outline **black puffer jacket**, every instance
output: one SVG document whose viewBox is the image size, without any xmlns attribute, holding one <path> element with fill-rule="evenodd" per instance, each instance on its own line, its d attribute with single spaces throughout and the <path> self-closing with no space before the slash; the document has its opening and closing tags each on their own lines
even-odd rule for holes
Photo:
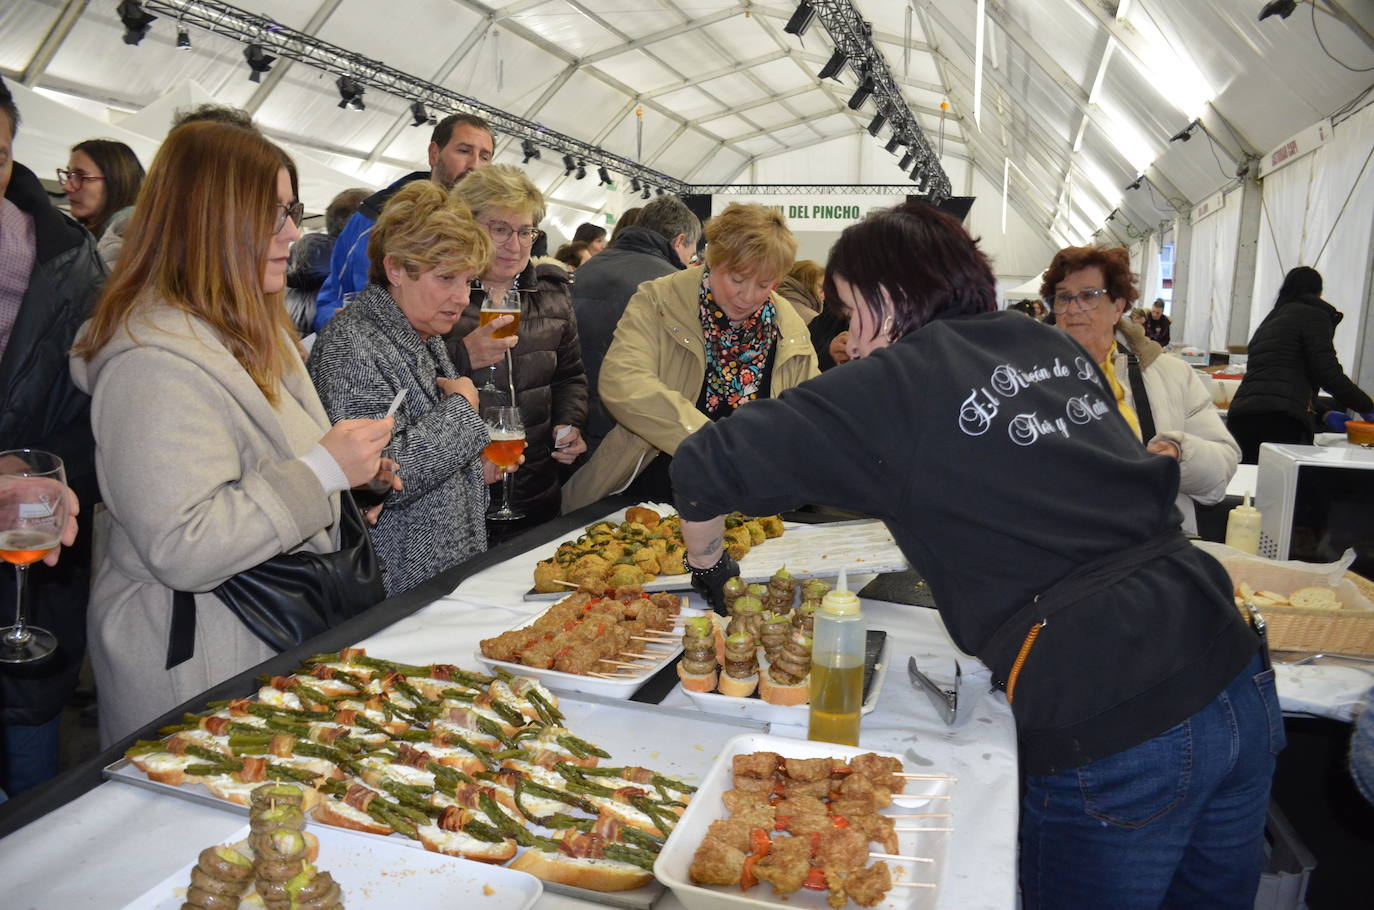
<svg viewBox="0 0 1374 910">
<path fill-rule="evenodd" d="M 586 435 L 589 455 L 616 423 L 602 404 L 597 390 L 600 369 L 618 324 L 630 298 L 641 284 L 673 273 L 684 268 L 668 241 L 655 231 L 633 226 L 625 229 L 612 246 L 593 257 L 577 271 L 572 300 L 588 383 L 589 405 Z"/>
<path fill-rule="evenodd" d="M 90 398 L 73 385 L 68 371 L 68 352 L 102 285 L 105 269 L 92 235 L 52 206 L 36 175 L 16 163 L 5 197 L 34 219 L 36 259 L 18 317 L 0 364 L 0 449 L 33 448 L 57 453 L 64 461 L 68 482 L 80 499 L 80 527 L 77 546 L 64 550 L 57 568 L 38 566 L 29 573 L 30 615 L 31 622 L 56 634 L 60 647 L 54 658 L 34 666 L 0 666 L 0 724 L 40 724 L 56 715 L 74 687 L 85 651 L 85 617 L 89 582 L 91 517 L 99 497 L 94 465 L 94 447 L 89 418 Z M 15 586 L 8 579 L 0 588 L 0 616 L 7 625 L 13 618 Z"/>
<path fill-rule="evenodd" d="M 515 280 L 521 296 L 521 318 L 518 343 L 513 352 L 516 391 L 526 434 L 525 462 L 514 476 L 512 502 L 531 512 L 557 513 L 561 486 L 558 463 L 552 460 L 553 428 L 563 424 L 585 429 L 587 417 L 587 383 L 580 352 L 577 327 L 569 297 L 571 283 L 562 268 L 528 266 Z M 480 387 L 482 370 L 473 371 L 462 338 L 478 326 L 484 292 L 474 289 L 466 311 L 444 341 L 459 374 L 473 377 Z M 504 360 L 497 363 L 496 386 L 506 389 L 508 381 Z M 495 403 L 484 394 L 483 407 Z"/>
<path fill-rule="evenodd" d="M 1304 296 L 1279 302 L 1262 322 L 1249 343 L 1247 372 L 1229 407 L 1229 415 L 1283 414 L 1307 424 L 1312 420 L 1313 400 L 1319 389 L 1324 389 L 1342 405 L 1363 414 L 1374 410 L 1374 401 L 1345 374 L 1338 360 L 1333 343 L 1334 331 L 1342 316 L 1333 306 L 1316 296 Z"/>
</svg>

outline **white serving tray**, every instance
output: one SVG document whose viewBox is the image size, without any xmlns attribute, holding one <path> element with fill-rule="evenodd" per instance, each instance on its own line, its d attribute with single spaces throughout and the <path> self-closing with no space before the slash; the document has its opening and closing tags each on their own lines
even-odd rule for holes
<svg viewBox="0 0 1374 910">
<path fill-rule="evenodd" d="M 746 718 L 771 724 L 779 724 L 807 726 L 809 722 L 809 705 L 775 705 L 754 697 L 736 697 L 713 692 L 707 693 L 681 689 L 700 711 L 707 713 Z M 879 695 L 885 680 L 890 654 L 891 640 L 890 635 L 884 642 L 879 658 L 875 663 L 871 687 L 861 707 L 861 714 L 869 714 L 876 708 Z"/>
<path fill-rule="evenodd" d="M 343 892 L 343 905 L 356 910 L 402 908 L 409 910 L 449 910 L 456 907 L 498 910 L 529 910 L 544 892 L 540 880 L 526 873 L 421 850 L 408 849 L 399 843 L 371 843 L 318 823 L 307 827 L 319 839 L 320 847 L 316 868 L 330 873 Z M 126 906 L 123 910 L 179 910 L 183 904 L 195 858 Z M 250 830 L 246 825 L 221 843 L 230 844 L 246 839 Z M 255 897 L 242 902 L 242 908 L 263 908 L 262 902 Z"/>
<path fill-rule="evenodd" d="M 561 692 L 586 693 L 614 699 L 629 699 L 658 672 L 682 652 L 681 636 L 682 624 L 679 620 L 673 627 L 674 638 L 669 647 L 645 643 L 654 651 L 663 654 L 651 660 L 632 661 L 628 658 L 619 658 L 627 662 L 642 663 L 645 669 L 641 672 L 607 665 L 606 673 L 634 673 L 623 679 L 610 679 L 536 668 L 516 663 L 490 659 L 482 654 L 480 648 L 475 649 L 474 655 L 477 660 L 489 667 L 499 667 L 514 674 L 536 679 L 548 688 Z M 704 615 L 704 611 L 683 606 L 678 619 Z M 524 618 L 509 628 L 515 630 L 530 625 L 536 618 Z"/>
<path fill-rule="evenodd" d="M 873 750 L 759 734 L 745 734 L 728 742 L 660 853 L 654 869 L 659 880 L 673 891 L 688 910 L 720 910 L 733 907 L 790 908 L 827 908 L 826 893 L 803 889 L 784 897 L 775 896 L 767 883 L 743 892 L 736 886 L 699 886 L 691 883 L 688 872 L 694 855 L 712 821 L 728 816 L 720 795 L 733 787 L 732 759 L 736 755 L 768 750 L 790 758 L 831 757 L 849 759 Z M 949 833 L 941 832 L 899 832 L 899 855 L 932 858 L 933 864 L 887 861 L 895 881 L 936 883 L 936 888 L 893 888 L 878 906 L 887 910 L 934 910 L 946 860 Z M 954 812 L 952 798 L 931 799 L 953 796 L 953 780 L 914 780 L 907 783 L 906 792 L 895 796 L 893 806 L 883 814 L 910 812 Z M 953 827 L 957 818 L 899 821 L 899 827 Z M 895 753 L 877 752 L 900 759 Z"/>
<path fill-rule="evenodd" d="M 740 577 L 749 583 L 766 583 L 778 569 L 785 567 L 799 580 L 811 577 L 835 577 L 843 569 L 850 573 L 882 573 L 907 570 L 910 566 L 884 523 L 875 519 L 810 524 L 785 523 L 783 536 L 767 540 L 751 549 L 739 563 Z M 691 590 L 690 575 L 661 576 L 643 587 L 646 592 Z M 532 589 L 523 596 L 527 600 L 555 600 L 567 595 L 561 593 L 538 593 Z M 574 540 L 584 532 L 580 529 L 563 540 Z M 616 514 L 623 519 L 623 512 Z"/>
</svg>

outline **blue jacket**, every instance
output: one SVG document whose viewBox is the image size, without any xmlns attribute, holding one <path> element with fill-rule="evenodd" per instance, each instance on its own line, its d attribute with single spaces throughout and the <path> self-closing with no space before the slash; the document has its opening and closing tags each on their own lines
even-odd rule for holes
<svg viewBox="0 0 1374 910">
<path fill-rule="evenodd" d="M 403 177 L 386 188 L 368 197 L 351 217 L 335 242 L 331 256 L 329 272 L 318 294 L 313 328 L 318 333 L 341 306 L 345 294 L 359 292 L 368 284 L 369 261 L 367 250 L 371 229 L 386 203 L 401 187 L 417 179 L 429 179 L 429 171 L 416 171 Z"/>
</svg>

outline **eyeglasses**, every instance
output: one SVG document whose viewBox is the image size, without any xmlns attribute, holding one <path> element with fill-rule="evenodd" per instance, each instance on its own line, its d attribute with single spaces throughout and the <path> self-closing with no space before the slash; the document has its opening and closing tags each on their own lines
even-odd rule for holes
<svg viewBox="0 0 1374 910">
<path fill-rule="evenodd" d="M 61 185 L 66 186 L 70 185 L 73 190 L 79 190 L 86 181 L 101 181 L 106 179 L 102 176 L 93 175 L 79 169 L 73 170 L 58 168 L 56 174 Z"/>
<path fill-rule="evenodd" d="M 1076 300 L 1080 312 L 1088 312 L 1094 310 L 1108 293 L 1107 289 L 1088 289 L 1074 294 L 1062 292 L 1044 300 L 1046 304 L 1052 308 L 1055 313 L 1068 313 L 1071 304 Z"/>
<path fill-rule="evenodd" d="M 298 227 L 302 220 L 304 212 L 304 205 L 298 201 L 289 205 L 277 202 L 278 215 L 273 232 L 274 235 L 282 231 L 289 217 Z"/>
<path fill-rule="evenodd" d="M 483 223 L 483 225 L 494 242 L 498 244 L 504 244 L 513 236 L 518 236 L 520 244 L 524 246 L 531 246 L 544 233 L 536 228 L 523 228 L 518 230 L 502 222 Z"/>
</svg>

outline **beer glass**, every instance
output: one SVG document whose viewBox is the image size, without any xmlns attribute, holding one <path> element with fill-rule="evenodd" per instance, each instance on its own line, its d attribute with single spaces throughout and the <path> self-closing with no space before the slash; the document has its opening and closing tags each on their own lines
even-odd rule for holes
<svg viewBox="0 0 1374 910">
<path fill-rule="evenodd" d="M 479 327 L 484 326 L 501 316 L 512 316 L 514 320 L 509 324 L 492 332 L 492 338 L 507 338 L 517 334 L 519 327 L 521 314 L 518 305 L 509 304 L 506 298 L 497 299 L 492 295 L 488 294 L 483 301 L 479 316 Z M 496 384 L 497 364 L 492 364 L 488 369 L 483 384 L 479 387 L 479 391 L 490 392 L 500 391 Z M 505 355 L 509 381 L 513 388 L 513 364 L 510 350 L 506 349 Z"/>
<path fill-rule="evenodd" d="M 490 441 L 484 450 L 485 457 L 505 472 L 502 482 L 502 504 L 498 510 L 486 517 L 495 520 L 511 520 L 524 517 L 524 513 L 511 508 L 510 500 L 513 477 L 511 472 L 518 464 L 526 445 L 525 432 L 519 410 L 515 407 L 493 407 L 486 409 L 483 416 L 489 432 Z"/>
<path fill-rule="evenodd" d="M 11 625 L 0 629 L 0 662 L 15 664 L 38 662 L 52 654 L 57 645 L 56 637 L 47 630 L 27 624 L 27 571 L 31 565 L 41 560 L 58 545 L 68 517 L 65 471 L 62 459 L 50 453 L 28 449 L 0 451 L 0 559 L 15 566 L 17 581 L 15 622 Z"/>
</svg>

